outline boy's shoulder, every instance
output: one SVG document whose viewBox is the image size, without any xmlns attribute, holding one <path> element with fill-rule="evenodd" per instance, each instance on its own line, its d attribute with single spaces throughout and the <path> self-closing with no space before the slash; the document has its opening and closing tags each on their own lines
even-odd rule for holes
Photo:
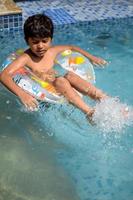
<svg viewBox="0 0 133 200">
<path fill-rule="evenodd" d="M 51 46 L 48 50 L 49 52 L 56 55 L 63 51 L 67 49 L 67 50 L 70 49 L 70 46 L 66 45 L 55 45 Z"/>
<path fill-rule="evenodd" d="M 47 50 L 52 51 L 56 51 L 57 50 L 59 46 L 57 45 L 53 45 Z"/>
<path fill-rule="evenodd" d="M 18 62 L 25 63 L 26 64 L 30 59 L 30 53 L 29 55 L 28 50 L 25 50 L 22 54 L 17 57 Z"/>
<path fill-rule="evenodd" d="M 24 59 L 31 60 L 29 59 L 33 60 L 34 56 L 34 55 L 30 49 L 26 49 L 23 54 L 22 56 L 26 58 Z"/>
<path fill-rule="evenodd" d="M 56 56 L 57 55 L 59 51 L 58 48 L 60 46 L 55 45 L 51 46 L 47 51 L 47 54 L 53 56 L 51 55 L 55 56 L 54 55 Z"/>
<path fill-rule="evenodd" d="M 31 54 L 31 50 L 30 49 L 26 49 L 23 54 L 23 55 L 30 56 Z"/>
</svg>

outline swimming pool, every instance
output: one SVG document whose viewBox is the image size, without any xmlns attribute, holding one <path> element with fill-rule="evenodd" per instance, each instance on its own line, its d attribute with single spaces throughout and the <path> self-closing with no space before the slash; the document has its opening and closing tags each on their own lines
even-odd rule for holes
<svg viewBox="0 0 133 200">
<path fill-rule="evenodd" d="M 133 172 L 132 168 L 133 160 L 133 126 L 127 127 L 120 133 L 107 133 L 100 131 L 95 127 L 90 126 L 82 113 L 71 105 L 58 106 L 60 105 L 45 106 L 42 111 L 33 113 L 26 112 L 16 97 L 10 93 L 1 85 L 0 88 L 0 97 L 1 101 L 0 108 L 0 161 L 0 195 L 5 199 L 16 200 L 20 199 L 25 200 L 78 200 L 78 199 L 85 200 L 132 200 L 133 192 Z M 96 85 L 112 96 L 119 96 L 122 102 L 132 105 L 133 99 L 132 91 L 133 83 L 132 77 L 133 73 L 132 62 L 133 29 L 132 20 L 119 20 L 111 22 L 105 22 L 95 23 L 91 25 L 88 23 L 64 27 L 55 31 L 54 44 L 75 44 L 89 51 L 94 54 L 102 57 L 109 61 L 109 65 L 103 69 L 96 68 Z M 1 32 L 0 44 L 1 48 L 0 55 L 0 62 L 1 64 L 7 55 L 18 48 L 25 48 L 26 45 L 21 34 L 8 35 L 8 37 Z M 93 104 L 93 102 L 85 98 L 86 101 Z"/>
</svg>

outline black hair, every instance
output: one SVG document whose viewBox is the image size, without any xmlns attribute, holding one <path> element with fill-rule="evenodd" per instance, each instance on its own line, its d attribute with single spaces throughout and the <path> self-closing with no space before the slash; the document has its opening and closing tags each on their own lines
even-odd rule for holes
<svg viewBox="0 0 133 200">
<path fill-rule="evenodd" d="M 53 36 L 53 31 L 54 29 L 52 20 L 47 16 L 43 14 L 38 14 L 28 17 L 24 24 L 24 36 L 27 43 L 28 43 L 28 41 L 29 37 L 42 38 L 46 38 L 50 37 L 52 40 Z"/>
</svg>

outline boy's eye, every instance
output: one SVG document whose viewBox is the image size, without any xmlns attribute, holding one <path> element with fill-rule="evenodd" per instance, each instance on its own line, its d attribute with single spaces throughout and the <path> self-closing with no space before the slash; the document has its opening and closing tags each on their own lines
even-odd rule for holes
<svg viewBox="0 0 133 200">
<path fill-rule="evenodd" d="M 38 44 L 40 41 L 41 40 L 37 41 L 39 40 L 35 40 L 31 42 L 34 44 Z M 48 39 L 43 39 L 42 41 L 43 43 L 47 43 L 48 41 Z"/>
<path fill-rule="evenodd" d="M 38 42 L 40 41 L 34 41 L 31 43 L 36 44 L 40 43 Z"/>
<path fill-rule="evenodd" d="M 43 39 L 42 41 L 43 43 L 47 43 L 48 41 L 48 39 Z"/>
</svg>

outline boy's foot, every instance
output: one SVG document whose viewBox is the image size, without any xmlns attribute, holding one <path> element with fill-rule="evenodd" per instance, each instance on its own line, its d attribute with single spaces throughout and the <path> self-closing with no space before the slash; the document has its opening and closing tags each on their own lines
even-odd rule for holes
<svg viewBox="0 0 133 200">
<path fill-rule="evenodd" d="M 129 109 L 130 108 L 126 107 L 122 110 L 122 114 L 124 115 L 125 119 L 128 118 L 129 114 Z"/>
<path fill-rule="evenodd" d="M 95 111 L 96 110 L 92 109 L 88 112 L 87 112 L 86 116 L 89 121 L 89 122 L 91 125 L 95 125 L 94 121 L 93 120 L 93 115 Z"/>
</svg>

